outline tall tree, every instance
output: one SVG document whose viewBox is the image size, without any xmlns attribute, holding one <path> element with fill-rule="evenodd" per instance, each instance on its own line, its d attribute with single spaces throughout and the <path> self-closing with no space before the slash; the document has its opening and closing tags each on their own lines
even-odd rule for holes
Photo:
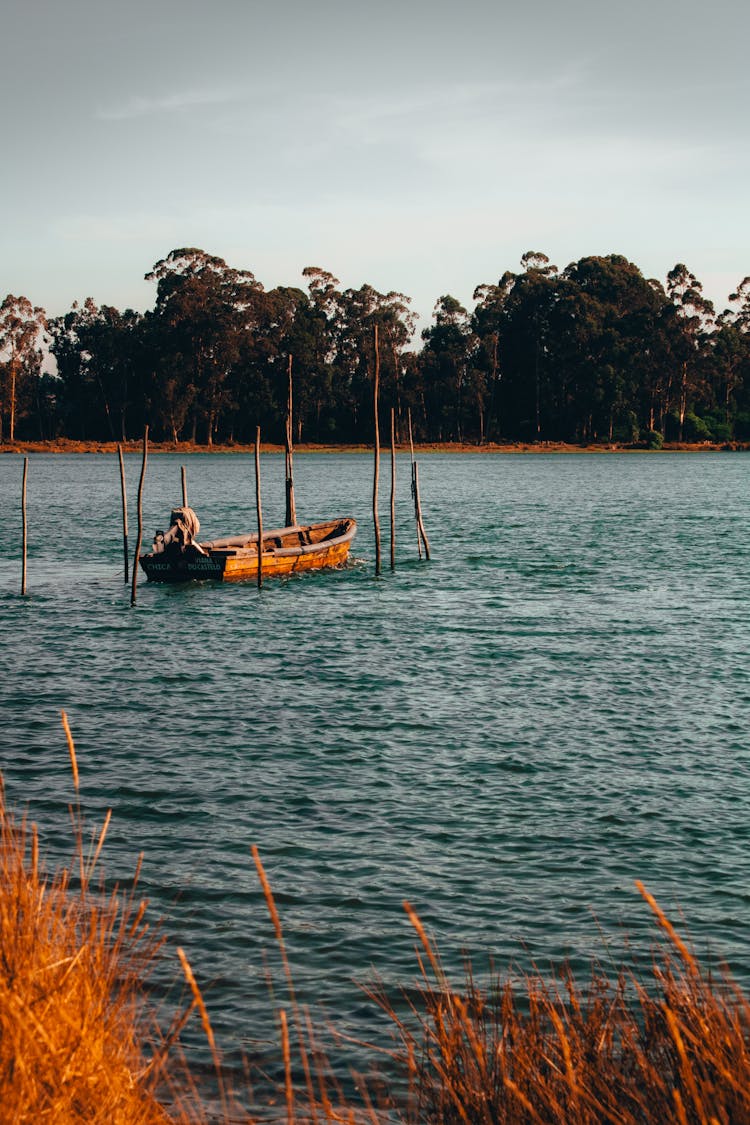
<svg viewBox="0 0 750 1125">
<path fill-rule="evenodd" d="M 568 266 L 561 275 L 565 288 L 553 319 L 552 332 L 557 344 L 558 358 L 555 366 L 563 380 L 574 374 L 573 404 L 581 439 L 614 438 L 616 429 L 620 438 L 633 439 L 637 418 L 633 405 L 649 361 L 643 357 L 654 347 L 654 335 L 660 313 L 667 301 L 643 276 L 638 268 L 621 255 L 588 256 Z"/>
<path fill-rule="evenodd" d="M 473 359 L 476 368 L 483 373 L 484 386 L 488 391 L 488 400 L 486 406 L 487 424 L 484 436 L 489 441 L 494 435 L 494 430 L 502 434 L 504 421 L 499 406 L 500 398 L 499 389 L 502 376 L 502 366 L 499 342 L 501 325 L 505 314 L 505 305 L 516 278 L 510 271 L 506 271 L 496 284 L 483 284 L 476 287 L 473 297 L 476 304 L 471 317 L 471 325 L 477 344 Z"/>
<path fill-rule="evenodd" d="M 505 275 L 506 296 L 503 302 L 503 314 L 499 325 L 498 341 L 503 367 L 503 384 L 502 407 L 508 433 L 523 439 L 537 441 L 550 435 L 543 421 L 543 407 L 547 397 L 547 385 L 552 376 L 550 357 L 551 337 L 550 332 L 551 316 L 559 289 L 557 270 L 541 252 L 529 251 L 520 259 L 525 271 L 518 275 Z"/>
<path fill-rule="evenodd" d="M 84 439 L 126 440 L 126 414 L 131 388 L 134 351 L 139 337 L 140 315 L 130 310 L 123 314 L 111 306 L 98 307 L 90 296 L 80 305 L 75 301 L 69 313 L 50 321 L 51 350 L 55 357 L 61 386 L 61 401 L 67 432 L 72 436 Z"/>
<path fill-rule="evenodd" d="M 43 308 L 33 306 L 26 297 L 8 294 L 0 306 L 0 356 L 5 356 L 3 397 L 8 419 L 9 441 L 14 442 L 19 402 L 34 378 L 38 378 L 42 369 L 44 335 L 46 327 L 46 317 Z M 2 440 L 2 410 L 0 410 L 0 440 Z"/>
<path fill-rule="evenodd" d="M 712 381 L 717 405 L 723 412 L 724 424 L 728 431 L 735 430 L 735 436 L 750 437 L 750 417 L 737 418 L 740 408 L 750 406 L 750 276 L 744 278 L 735 292 L 730 294 L 729 301 L 735 308 L 727 308 L 717 317 L 715 330 L 710 339 Z"/>
<path fill-rule="evenodd" d="M 204 422 L 206 443 L 212 446 L 222 412 L 233 405 L 228 389 L 229 378 L 248 344 L 248 338 L 257 327 L 263 288 L 251 272 L 229 267 L 225 261 L 196 248 L 184 248 L 173 251 L 146 275 L 146 279 L 157 281 L 157 297 L 154 312 L 157 334 L 162 336 L 172 358 L 177 361 L 169 375 L 180 372 L 186 394 L 190 394 L 194 402 L 194 436 L 199 417 Z"/>
<path fill-rule="evenodd" d="M 84 351 L 79 334 L 81 323 L 88 314 L 88 309 L 96 307 L 90 297 L 81 308 L 76 301 L 68 313 L 50 319 L 48 326 L 51 338 L 50 349 L 55 359 L 61 389 L 58 407 L 65 436 L 73 438 L 95 436 L 88 432 L 87 425 L 90 406 L 94 398 L 94 389 L 88 385 Z"/>
<path fill-rule="evenodd" d="M 685 415 L 690 394 L 696 390 L 699 377 L 701 353 L 706 343 L 709 329 L 713 320 L 714 311 L 713 304 L 703 296 L 701 284 L 683 263 L 677 263 L 667 276 L 667 291 L 678 318 L 678 331 L 675 338 L 674 350 L 679 372 L 677 403 L 678 425 L 678 440 L 683 441 Z"/>
<path fill-rule="evenodd" d="M 342 293 L 336 318 L 335 345 L 336 396 L 349 407 L 348 436 L 357 440 L 370 440 L 371 396 L 373 373 L 373 330 L 378 326 L 381 349 L 381 405 L 384 411 L 396 406 L 400 390 L 403 350 L 411 338 L 414 322 L 407 297 L 394 291 L 383 294 L 367 283 L 357 289 L 349 288 Z"/>
<path fill-rule="evenodd" d="M 444 294 L 436 303 L 433 312 L 434 324 L 422 332 L 423 346 L 421 359 L 425 383 L 425 391 L 431 428 L 437 432 L 438 440 L 456 440 L 463 443 L 465 432 L 465 416 L 467 399 L 473 399 L 470 377 L 475 340 L 468 312 L 454 296 Z"/>
</svg>

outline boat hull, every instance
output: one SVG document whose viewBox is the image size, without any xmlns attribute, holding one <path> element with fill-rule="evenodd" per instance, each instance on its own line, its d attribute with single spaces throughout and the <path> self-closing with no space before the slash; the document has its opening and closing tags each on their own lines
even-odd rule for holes
<svg viewBox="0 0 750 1125">
<path fill-rule="evenodd" d="M 147 554 L 140 557 L 140 564 L 150 582 L 178 582 L 195 580 L 234 581 L 257 580 L 258 571 L 257 534 L 248 536 L 223 539 L 200 544 L 198 548 Z M 356 530 L 356 522 L 352 518 L 264 532 L 261 565 L 263 578 L 287 575 L 302 571 L 340 567 L 346 562 Z"/>
</svg>

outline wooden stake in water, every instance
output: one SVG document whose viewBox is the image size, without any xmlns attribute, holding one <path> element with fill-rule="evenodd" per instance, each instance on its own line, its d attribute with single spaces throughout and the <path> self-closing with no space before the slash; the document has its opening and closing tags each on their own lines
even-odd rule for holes
<svg viewBox="0 0 750 1125">
<path fill-rule="evenodd" d="M 22 501 L 21 505 L 22 511 L 22 571 L 21 592 L 22 596 L 26 596 L 27 572 L 27 515 L 26 504 L 27 488 L 28 466 L 28 457 L 24 457 L 22 483 Z"/>
<path fill-rule="evenodd" d="M 416 506 L 414 478 L 415 474 L 415 466 L 413 442 L 412 431 L 411 410 L 409 407 L 408 412 L 408 425 L 411 469 L 411 492 L 415 510 L 415 522 L 418 550 L 418 557 L 422 559 L 422 550 Z"/>
<path fill-rule="evenodd" d="M 418 529 L 424 545 L 426 559 L 430 560 L 430 547 L 424 527 L 422 516 L 419 488 L 418 464 L 415 460 L 414 465 L 414 473 L 413 480 L 416 516 Z"/>
<path fill-rule="evenodd" d="M 411 419 L 411 410 L 408 414 L 412 478 L 411 484 L 417 530 L 418 549 L 419 557 L 422 557 L 420 538 L 424 544 L 426 558 L 430 560 L 430 547 L 423 524 L 419 489 L 418 466 L 414 458 Z"/>
<path fill-rule="evenodd" d="M 188 507 L 186 476 L 186 471 L 185 466 L 181 466 L 181 475 L 182 497 L 182 507 Z"/>
<path fill-rule="evenodd" d="M 124 574 L 124 583 L 128 584 L 129 574 L 128 524 L 127 515 L 127 504 L 126 485 L 122 447 L 118 442 L 117 448 L 118 452 L 120 475 L 122 510 L 123 538 Z"/>
<path fill-rule="evenodd" d="M 263 524 L 261 494 L 260 465 L 260 440 L 261 430 L 259 425 L 256 429 L 255 454 L 256 501 L 258 532 L 257 548 L 258 554 L 257 579 L 258 588 L 262 588 L 262 564 L 263 542 Z"/>
<path fill-rule="evenodd" d="M 390 566 L 393 571 L 395 568 L 395 499 L 396 477 L 395 434 L 395 409 L 391 407 L 390 418 L 391 431 L 390 435 L 391 443 L 391 482 L 390 505 Z"/>
<path fill-rule="evenodd" d="M 285 487 L 286 499 L 285 526 L 295 526 L 297 522 L 293 478 L 293 393 L 292 370 L 292 357 L 291 354 L 288 358 L 288 393 L 286 423 L 285 456 Z"/>
<path fill-rule="evenodd" d="M 373 494 L 373 515 L 376 553 L 376 576 L 381 574 L 381 539 L 378 506 L 378 498 L 380 459 L 379 410 L 379 385 L 380 363 L 378 329 L 377 323 L 374 327 L 374 346 L 375 360 L 373 401 L 374 405 L 374 471 Z"/>
<path fill-rule="evenodd" d="M 143 524 L 142 501 L 147 462 L 148 448 L 148 425 L 144 429 L 142 457 L 142 463 L 137 496 L 137 539 L 132 571 L 131 606 L 136 606 L 136 597 L 138 570 L 138 564 L 142 542 Z"/>
</svg>

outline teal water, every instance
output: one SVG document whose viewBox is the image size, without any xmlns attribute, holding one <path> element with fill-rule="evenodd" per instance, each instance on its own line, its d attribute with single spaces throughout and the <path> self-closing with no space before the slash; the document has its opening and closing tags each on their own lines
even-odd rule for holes
<svg viewBox="0 0 750 1125">
<path fill-rule="evenodd" d="M 104 861 L 108 877 L 127 881 L 143 851 L 142 889 L 205 985 L 218 1034 L 226 1046 L 262 1054 L 273 1031 L 267 1009 L 264 959 L 274 942 L 249 852 L 256 843 L 275 889 L 299 993 L 346 1033 L 377 1038 L 381 1021 L 357 986 L 374 968 L 392 986 L 414 981 L 414 937 L 401 907 L 408 898 L 436 936 L 448 968 L 460 968 L 462 950 L 498 965 L 571 962 L 584 972 L 607 941 L 650 942 L 654 930 L 633 882 L 640 878 L 674 917 L 681 912 L 699 953 L 727 961 L 742 984 L 750 985 L 750 614 L 750 459 L 745 454 L 429 455 L 419 462 L 424 511 L 434 559 L 419 562 L 411 513 L 408 459 L 398 458 L 397 569 L 374 579 L 370 456 L 306 454 L 295 459 L 299 518 L 354 515 L 360 524 L 350 568 L 255 585 L 140 586 L 135 610 L 122 579 L 118 466 L 113 456 L 31 456 L 29 471 L 29 596 L 20 598 L 20 457 L 0 457 L 0 762 L 11 804 L 38 820 L 53 859 L 68 856 L 71 778 L 59 711 L 69 713 L 78 751 L 84 807 L 93 825 L 114 810 Z M 144 509 L 148 540 L 180 497 L 180 464 L 186 464 L 190 497 L 207 537 L 242 531 L 255 520 L 251 457 L 158 455 L 149 460 Z M 283 457 L 263 456 L 265 524 L 283 522 Z M 132 542 L 139 457 L 127 457 Z M 387 563 L 388 465 L 384 459 L 382 516 Z"/>
</svg>

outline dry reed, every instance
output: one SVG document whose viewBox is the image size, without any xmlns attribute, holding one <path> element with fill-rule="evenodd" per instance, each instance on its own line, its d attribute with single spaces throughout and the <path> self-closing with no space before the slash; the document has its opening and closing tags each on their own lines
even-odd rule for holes
<svg viewBox="0 0 750 1125">
<path fill-rule="evenodd" d="M 0 1101 L 3 1123 L 60 1123 L 82 1121 L 149 1125 L 169 1120 L 155 1093 L 160 1080 L 158 1042 L 147 1048 L 150 1031 L 143 1020 L 142 985 L 159 945 L 144 919 L 145 905 L 115 892 L 108 896 L 89 894 L 84 883 L 74 889 L 71 870 L 47 876 L 40 862 L 36 828 L 10 815 L 0 803 Z"/>
<path fill-rule="evenodd" d="M 536 972 L 516 984 L 496 977 L 485 990 L 476 986 L 470 966 L 459 989 L 448 983 L 434 945 L 408 903 L 406 908 L 419 939 L 420 984 L 416 998 L 395 1001 L 378 985 L 368 991 L 393 1021 L 398 1041 L 396 1055 L 408 1078 L 410 1096 L 402 1121 L 473 1125 L 616 1125 L 741 1125 L 750 1121 L 750 1005 L 725 973 L 718 981 L 704 971 L 651 895 L 638 883 L 662 933 L 646 979 L 624 967 L 613 979 L 597 966 L 583 988 L 567 972 L 551 983 Z"/>
<path fill-rule="evenodd" d="M 110 811 L 89 845 L 85 844 L 77 755 L 67 715 L 62 714 L 76 798 L 70 808 L 75 852 L 71 864 L 49 874 L 41 860 L 37 827 L 8 811 L 0 775 L 0 1119 L 4 1125 L 61 1125 L 81 1121 L 104 1125 L 204 1125 L 208 1118 L 179 1045 L 179 1033 L 198 1003 L 193 980 L 193 1003 L 176 1014 L 165 1028 L 145 989 L 166 939 L 147 922 L 147 903 L 138 898 L 139 860 L 127 894 L 116 887 L 106 892 L 102 881 L 92 890 L 110 819 Z"/>
<path fill-rule="evenodd" d="M 407 1080 L 405 1097 L 383 1095 L 388 1108 L 379 1110 L 362 1082 L 356 1107 L 337 1085 L 308 1013 L 298 1002 L 278 911 L 257 848 L 251 850 L 281 955 L 285 1000 L 278 1004 L 280 1073 L 277 1119 L 288 1124 L 400 1121 L 409 1125 L 672 1125 L 750 1125 L 750 1004 L 728 975 L 707 974 L 652 896 L 638 883 L 661 934 L 646 974 L 623 967 L 613 975 L 596 966 L 583 986 L 568 971 L 549 979 L 536 971 L 521 978 L 496 977 L 480 988 L 469 964 L 458 988 L 449 980 L 434 944 L 413 908 L 405 906 L 418 940 L 419 988 L 396 998 L 377 983 L 366 991 L 385 1013 L 396 1040 L 391 1059 Z M 109 819 L 85 853 L 77 758 L 68 722 L 63 718 L 76 791 L 72 814 L 77 855 L 71 865 L 49 876 L 40 861 L 37 828 L 7 812 L 0 782 L 0 1119 L 16 1125 L 88 1121 L 110 1125 L 153 1125 L 254 1121 L 227 1086 L 206 1003 L 184 951 L 177 952 L 190 991 L 186 1005 L 163 1032 L 143 988 L 164 943 L 147 925 L 145 904 L 132 892 L 91 890 Z M 193 1011 L 199 1015 L 213 1058 L 220 1104 L 208 1110 L 204 1084 L 191 1077 L 178 1037 Z M 244 1097 L 253 1105 L 249 1079 Z"/>
</svg>

